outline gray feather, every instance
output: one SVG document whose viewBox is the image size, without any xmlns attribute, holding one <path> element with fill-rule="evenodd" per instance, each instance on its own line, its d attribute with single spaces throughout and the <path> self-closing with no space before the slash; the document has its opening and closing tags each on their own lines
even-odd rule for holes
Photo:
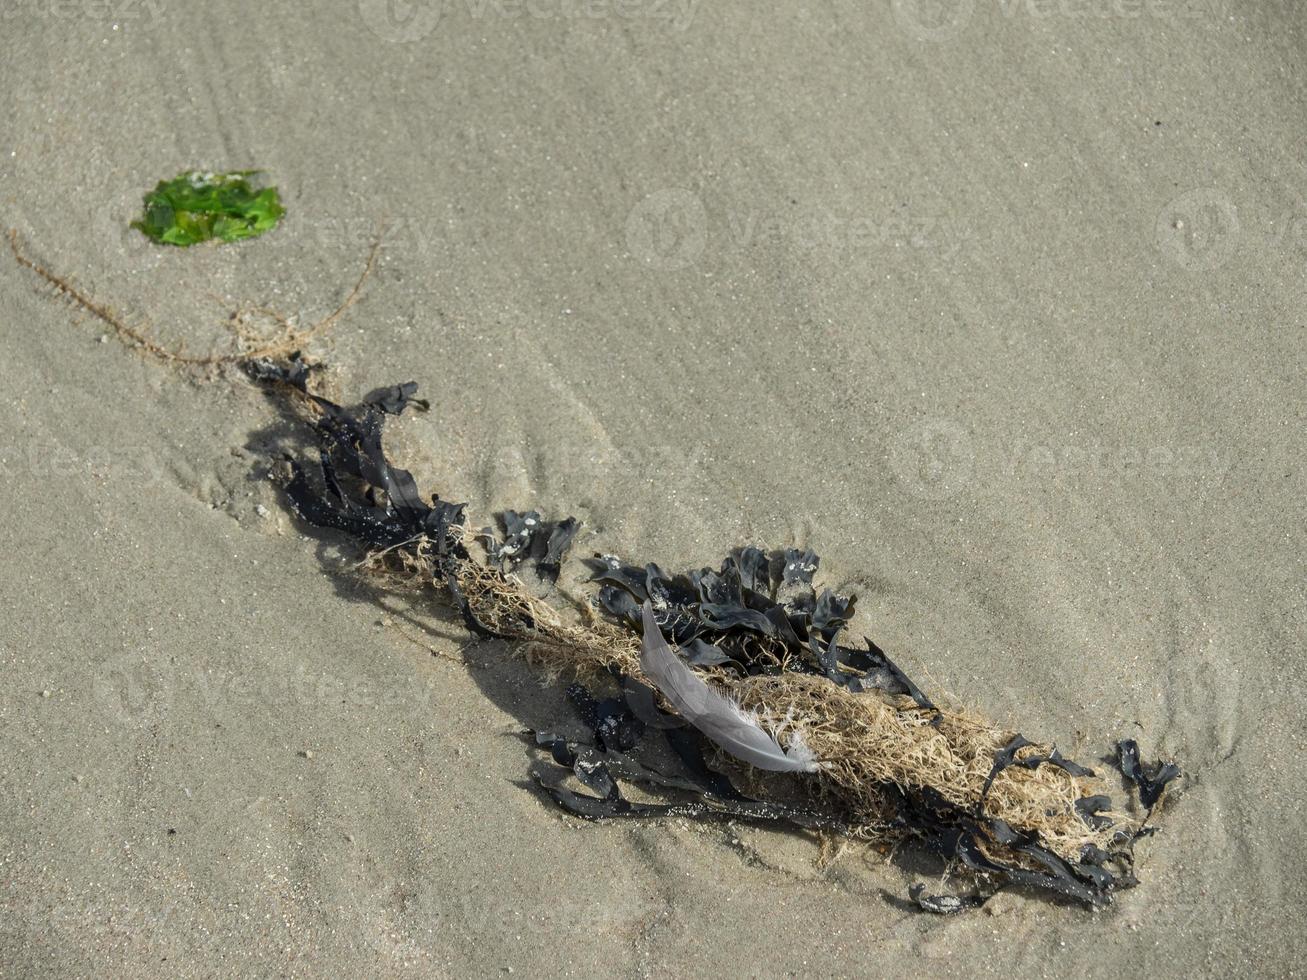
<svg viewBox="0 0 1307 980">
<path fill-rule="evenodd" d="M 796 738 L 788 754 L 777 741 L 735 703 L 707 685 L 667 645 L 655 620 L 651 604 L 647 600 L 643 606 L 644 629 L 641 657 L 642 670 L 672 706 L 691 724 L 721 748 L 737 758 L 757 768 L 770 771 L 813 772 L 819 767 L 809 750 Z"/>
</svg>

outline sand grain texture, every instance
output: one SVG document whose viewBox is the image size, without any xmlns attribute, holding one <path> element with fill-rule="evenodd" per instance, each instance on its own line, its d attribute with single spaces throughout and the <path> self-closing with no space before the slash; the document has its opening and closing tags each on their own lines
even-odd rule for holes
<svg viewBox="0 0 1307 980">
<path fill-rule="evenodd" d="M 122 348 L 8 258 L 0 256 L 0 532 L 8 557 L 0 571 L 0 974 L 69 976 L 647 974 L 1086 976 L 1291 976 L 1302 964 L 1303 843 L 1304 437 L 1304 49 L 1307 17 L 1297 4 L 1066 5 L 877 3 L 612 5 L 586 15 L 450 2 L 437 19 L 392 23 L 378 3 L 182 5 L 21 4 L 5 12 L 0 209 L 39 259 L 191 351 L 216 342 L 226 308 L 256 300 L 315 321 L 341 302 L 384 218 L 387 242 L 362 298 L 331 334 L 329 383 L 344 397 L 412 377 L 436 407 L 393 425 L 393 441 L 423 482 L 481 513 L 529 505 L 586 522 L 579 546 L 678 568 L 712 562 L 743 542 L 817 549 L 824 582 L 860 593 L 856 623 L 924 684 L 1089 758 L 1123 735 L 1180 760 L 1190 776 L 1161 834 L 1141 849 L 1143 885 L 1097 916 L 1014 894 L 958 920 L 911 914 L 893 903 L 929 866 L 855 847 L 824 867 L 808 838 L 742 827 L 575 825 L 528 789 L 519 726 L 574 724 L 560 693 L 441 615 L 375 594 L 339 573 L 352 556 L 288 518 L 262 460 L 288 433 L 261 393 L 246 384 L 197 385 Z M 281 229 L 236 247 L 160 250 L 127 228 L 145 189 L 189 166 L 268 169 L 290 211 Z M 378 622 L 384 614 L 430 644 L 440 657 Z"/>
</svg>

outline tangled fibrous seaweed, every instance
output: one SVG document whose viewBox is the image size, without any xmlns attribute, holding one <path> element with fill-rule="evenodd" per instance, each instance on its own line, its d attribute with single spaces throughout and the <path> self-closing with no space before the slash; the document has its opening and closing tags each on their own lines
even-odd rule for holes
<svg viewBox="0 0 1307 980">
<path fill-rule="evenodd" d="M 22 248 L 17 229 L 7 231 L 10 248 L 16 261 L 52 287 L 57 294 L 107 326 L 125 347 L 177 369 L 194 372 L 212 371 L 227 368 L 241 368 L 273 358 L 298 360 L 299 351 L 315 340 L 324 337 L 358 300 L 364 284 L 373 271 L 380 245 L 380 237 L 374 242 L 358 279 L 337 308 L 310 326 L 300 326 L 290 317 L 266 306 L 245 305 L 231 312 L 224 331 L 228 336 L 228 347 L 205 354 L 188 354 L 183 345 L 169 347 L 157 340 L 147 327 L 133 325 L 120 313 L 78 288 L 68 277 L 57 274 L 28 255 Z M 257 330 L 255 323 L 271 324 L 271 330 Z"/>
<path fill-rule="evenodd" d="M 568 690 L 594 738 L 588 746 L 540 732 L 535 740 L 553 759 L 534 768 L 533 776 L 560 806 L 587 819 L 675 815 L 783 822 L 883 839 L 914 840 L 975 875 L 976 893 L 965 897 L 912 895 L 923 910 L 952 913 L 973 906 L 1007 883 L 1044 890 L 1093 906 L 1107 904 L 1115 890 L 1134 884 L 1132 847 L 1147 823 L 1117 812 L 1096 773 L 1064 757 L 1055 746 L 1033 743 L 960 707 L 934 703 L 871 640 L 851 647 L 841 641 L 856 600 L 812 586 L 819 559 L 811 551 L 740 549 L 714 568 L 677 575 L 603 555 L 590 559 L 605 619 L 587 607 L 576 622 L 527 589 L 512 570 L 529 560 L 546 579 L 553 579 L 578 528 L 577 521 L 546 522 L 536 512 L 502 514 L 503 540 L 487 527 L 485 556 L 470 551 L 465 506 L 422 496 L 411 473 L 390 463 L 382 444 L 383 420 L 412 406 L 425 409 L 412 383 L 383 390 L 351 410 L 309 391 L 310 366 L 297 355 L 287 360 L 256 359 L 246 364 L 250 375 L 296 397 L 318 440 L 316 467 L 290 457 L 286 494 L 296 514 L 312 525 L 340 530 L 370 550 L 376 567 L 407 573 L 441 588 L 476 635 L 520 642 L 530 661 L 585 682 L 609 684 L 613 694 L 598 698 L 579 681 Z M 1133 742 L 1119 746 L 1123 772 L 1141 791 L 1149 816 L 1178 767 L 1142 764 Z M 651 650 L 665 640 L 676 644 L 688 676 L 652 669 Z M 653 732 L 665 740 L 678 772 L 642 761 Z M 720 734 L 726 726 L 752 735 L 763 752 L 742 753 Z M 624 781 L 664 794 L 669 802 L 636 802 L 622 793 Z M 770 743 L 774 758 L 811 760 L 810 764 L 756 767 Z"/>
</svg>

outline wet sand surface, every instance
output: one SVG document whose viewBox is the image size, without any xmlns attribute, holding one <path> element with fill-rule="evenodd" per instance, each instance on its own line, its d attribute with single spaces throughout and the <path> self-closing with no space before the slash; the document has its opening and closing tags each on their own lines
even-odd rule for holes
<svg viewBox="0 0 1307 980">
<path fill-rule="evenodd" d="M 826 863 L 812 837 L 766 829 L 672 823 L 580 825 L 529 788 L 522 726 L 577 727 L 561 694 L 495 643 L 476 644 L 437 607 L 378 592 L 347 572 L 357 552 L 294 521 L 266 470 L 294 433 L 255 387 L 234 377 L 201 384 L 123 347 L 5 254 L 0 262 L 0 533 L 9 557 L 0 569 L 0 972 L 4 975 L 661 975 L 1290 976 L 1302 963 L 1304 677 L 1304 396 L 1307 230 L 1302 9 L 1291 3 L 794 3 L 502 3 L 147 4 L 22 3 L 5 12 L 0 209 L 31 255 L 171 344 L 202 352 L 221 342 L 228 310 L 255 301 L 316 321 L 345 297 L 383 224 L 380 258 L 358 301 L 320 346 L 329 389 L 350 400 L 378 385 L 415 379 L 434 409 L 396 422 L 390 442 L 427 488 L 468 503 L 478 522 L 506 506 L 583 520 L 578 546 L 677 569 L 715 563 L 738 544 L 813 547 L 823 558 L 818 581 L 859 594 L 855 633 L 873 636 L 913 677 L 1027 733 L 1096 760 L 1121 736 L 1181 762 L 1187 778 L 1140 856 L 1141 885 L 1098 914 L 1016 893 L 954 920 L 904 910 L 907 885 L 939 873 L 928 861 L 854 844 Z M 289 207 L 280 229 L 239 246 L 157 249 L 127 226 L 154 181 L 189 168 L 265 168 Z"/>
</svg>

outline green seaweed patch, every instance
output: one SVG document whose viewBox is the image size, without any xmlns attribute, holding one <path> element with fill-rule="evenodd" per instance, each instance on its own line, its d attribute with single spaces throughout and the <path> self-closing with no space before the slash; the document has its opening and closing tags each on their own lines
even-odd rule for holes
<svg viewBox="0 0 1307 980">
<path fill-rule="evenodd" d="M 258 236 L 274 228 L 285 213 L 276 187 L 255 189 L 247 179 L 260 171 L 241 171 L 225 173 L 189 171 L 167 181 L 162 181 L 144 197 L 144 216 L 131 224 L 157 243 L 188 246 L 212 239 L 230 242 Z"/>
</svg>

